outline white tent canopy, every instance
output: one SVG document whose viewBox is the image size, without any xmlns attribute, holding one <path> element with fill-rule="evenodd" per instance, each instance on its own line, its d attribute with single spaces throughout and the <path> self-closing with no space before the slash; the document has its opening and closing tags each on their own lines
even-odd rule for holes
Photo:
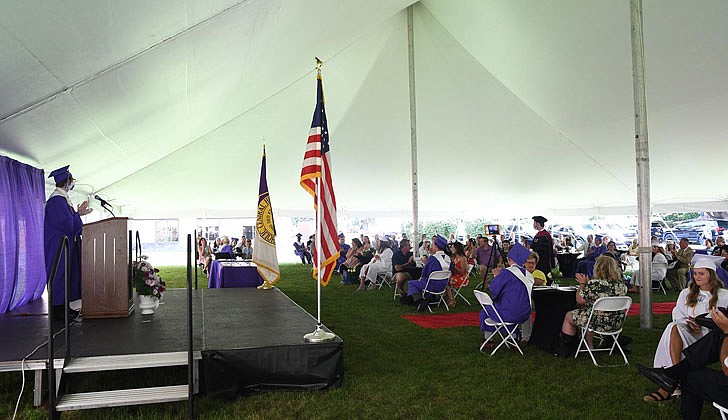
<svg viewBox="0 0 728 420">
<path fill-rule="evenodd" d="M 368 1 L 225 0 L 72 2 L 3 0 L 0 24 L 0 153 L 49 171 L 69 163 L 81 193 L 98 194 L 134 217 L 249 216 L 255 213 L 263 138 L 268 151 L 268 182 L 274 207 L 282 214 L 312 212 L 310 198 L 298 185 L 300 167 L 315 101 L 314 55 L 322 59 L 337 200 L 341 214 L 410 214 L 410 142 L 406 12 L 412 0 Z M 633 213 L 636 200 L 629 1 L 423 1 L 414 6 L 420 212 L 424 215 L 453 213 L 459 215 Z M 726 210 L 728 186 L 717 177 L 728 140 L 728 83 L 724 82 L 728 59 L 728 3 L 723 1 L 644 0 L 643 6 L 652 199 L 655 209 Z"/>
</svg>

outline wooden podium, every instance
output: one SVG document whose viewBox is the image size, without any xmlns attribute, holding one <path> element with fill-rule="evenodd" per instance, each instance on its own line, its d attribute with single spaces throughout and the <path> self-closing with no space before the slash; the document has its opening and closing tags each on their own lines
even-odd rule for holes
<svg viewBox="0 0 728 420">
<path fill-rule="evenodd" d="M 115 217 L 83 225 L 82 238 L 82 284 L 83 318 L 107 318 L 128 317 L 133 309 L 133 291 L 131 275 L 129 239 L 128 234 L 128 218 L 119 218 Z"/>
</svg>

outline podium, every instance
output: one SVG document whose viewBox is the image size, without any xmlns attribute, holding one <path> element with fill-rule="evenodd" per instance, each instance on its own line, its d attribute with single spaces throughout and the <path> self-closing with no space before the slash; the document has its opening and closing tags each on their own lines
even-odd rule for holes
<svg viewBox="0 0 728 420">
<path fill-rule="evenodd" d="M 82 284 L 83 318 L 109 318 L 128 317 L 133 309 L 133 287 L 131 275 L 131 256 L 128 232 L 128 218 L 115 217 L 83 225 L 82 238 Z"/>
</svg>

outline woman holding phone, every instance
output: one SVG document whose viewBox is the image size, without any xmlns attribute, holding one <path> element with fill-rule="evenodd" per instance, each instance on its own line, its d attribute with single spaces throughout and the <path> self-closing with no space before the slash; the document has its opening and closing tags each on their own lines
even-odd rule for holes
<svg viewBox="0 0 728 420">
<path fill-rule="evenodd" d="M 689 346 L 707 333 L 708 329 L 697 324 L 694 320 L 696 316 L 704 314 L 717 307 L 728 307 L 728 290 L 723 289 L 723 284 L 716 274 L 716 265 L 724 259 L 702 255 L 697 255 L 693 260 L 693 280 L 686 289 L 683 289 L 680 293 L 673 311 L 673 321 L 666 326 L 657 348 L 654 360 L 654 367 L 670 367 L 682 360 L 682 350 Z M 646 396 L 642 399 L 647 402 L 667 402 L 672 400 L 672 395 L 660 387 L 656 392 Z"/>
</svg>

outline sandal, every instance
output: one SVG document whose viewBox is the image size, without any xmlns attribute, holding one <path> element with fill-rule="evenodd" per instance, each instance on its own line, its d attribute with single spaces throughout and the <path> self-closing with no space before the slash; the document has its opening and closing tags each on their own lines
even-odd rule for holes
<svg viewBox="0 0 728 420">
<path fill-rule="evenodd" d="M 650 403 L 656 404 L 660 404 L 669 403 L 673 401 L 672 395 L 668 395 L 666 396 L 662 394 L 658 391 L 657 391 L 643 397 L 643 401 Z"/>
</svg>

